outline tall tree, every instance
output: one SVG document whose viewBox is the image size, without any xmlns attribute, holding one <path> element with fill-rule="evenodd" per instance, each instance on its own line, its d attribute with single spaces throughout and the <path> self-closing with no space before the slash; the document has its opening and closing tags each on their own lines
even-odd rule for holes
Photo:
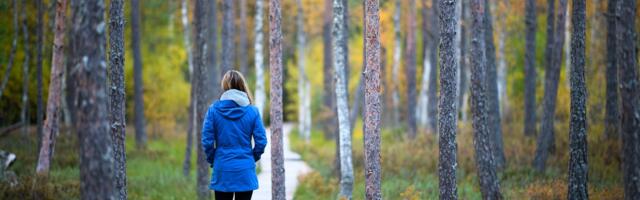
<svg viewBox="0 0 640 200">
<path fill-rule="evenodd" d="M 573 31 L 571 39 L 571 105 L 570 138 L 569 182 L 568 191 L 568 199 L 588 199 L 588 192 L 587 181 L 588 177 L 587 146 L 587 116 L 586 111 L 587 91 L 585 81 L 585 51 L 586 5 L 584 0 L 573 0 L 572 7 L 572 23 Z"/>
<path fill-rule="evenodd" d="M 41 147 L 38 159 L 38 164 L 36 168 L 36 173 L 44 176 L 48 176 L 55 145 L 55 137 L 58 133 L 59 127 L 59 117 L 61 113 L 60 111 L 62 82 L 64 62 L 64 55 L 65 26 L 66 10 L 67 0 L 56 0 L 54 39 L 52 54 L 52 62 L 49 87 L 49 93 L 47 103 L 46 119 L 44 123 Z"/>
<path fill-rule="evenodd" d="M 8 57 L 8 63 L 5 70 L 4 76 L 1 83 L 0 84 L 0 100 L 6 88 L 6 85 L 9 79 L 13 65 L 17 48 L 17 44 L 19 36 L 18 15 L 19 12 L 18 7 L 18 2 L 17 0 L 13 0 L 12 2 L 13 6 L 13 35 L 11 48 L 10 53 Z"/>
<path fill-rule="evenodd" d="M 466 120 L 466 109 L 468 106 L 468 101 L 466 101 L 468 94 L 469 89 L 468 86 L 468 70 L 467 47 L 468 43 L 467 38 L 467 34 L 468 30 L 467 26 L 468 1 L 459 1 L 460 7 L 460 41 L 459 47 L 460 51 L 459 64 L 459 76 L 460 82 L 458 89 L 458 101 L 459 111 L 464 120 Z"/>
<path fill-rule="evenodd" d="M 209 16 L 207 11 L 209 7 L 209 0 L 196 0 L 195 2 L 194 19 L 194 25 L 195 47 L 193 52 L 194 56 L 194 76 L 191 81 L 195 91 L 199 91 L 203 90 L 208 75 L 207 72 L 207 65 L 209 64 L 207 39 L 210 30 L 207 24 L 210 21 Z M 209 164 L 207 163 L 201 141 L 202 136 L 201 132 L 205 113 L 207 108 L 206 103 L 207 95 L 203 92 L 198 92 L 195 94 L 196 100 L 194 109 L 196 113 L 196 124 L 195 128 L 197 148 L 196 147 L 197 157 L 197 188 L 196 188 L 198 199 L 210 199 L 210 192 L 208 187 L 209 183 Z"/>
<path fill-rule="evenodd" d="M 606 94 L 605 131 L 604 135 L 608 138 L 614 139 L 620 137 L 620 103 L 618 89 L 618 62 L 616 55 L 617 44 L 616 37 L 618 25 L 617 24 L 616 7 L 618 3 L 618 0 L 609 0 L 608 3 L 606 23 L 607 28 L 606 43 Z"/>
<path fill-rule="evenodd" d="M 635 199 L 640 199 L 640 168 L 640 114 L 640 103 L 640 87 L 638 75 L 637 52 L 637 47 L 636 18 L 631 16 L 636 16 L 637 12 L 637 4 L 636 0 L 619 0 L 617 7 L 617 12 L 616 17 L 619 21 L 619 27 L 617 28 L 618 46 L 617 52 L 620 70 L 617 72 L 620 79 L 620 96 L 622 101 L 621 114 L 622 165 L 624 188 L 624 198 L 628 200 Z"/>
<path fill-rule="evenodd" d="M 400 13 L 402 9 L 401 4 L 401 0 L 395 0 L 394 3 L 395 6 L 393 16 L 393 27 L 394 35 L 393 52 L 392 73 L 392 77 L 399 77 L 399 71 L 401 62 L 400 60 L 402 51 L 401 46 L 401 32 Z M 393 124 L 398 124 L 400 120 L 399 119 L 399 106 L 400 102 L 399 91 L 399 84 L 396 78 L 392 78 L 391 86 L 392 100 L 392 118 Z"/>
<path fill-rule="evenodd" d="M 417 129 L 416 124 L 416 115 L 415 111 L 416 103 L 416 18 L 416 7 L 415 0 L 409 0 L 407 20 L 408 24 L 407 26 L 406 47 L 406 64 L 405 71 L 407 82 L 407 108 L 408 134 L 409 138 L 415 138 Z"/>
<path fill-rule="evenodd" d="M 432 133 L 437 134 L 438 113 L 437 106 L 437 85 L 438 51 L 438 43 L 434 41 L 438 41 L 440 37 L 439 28 L 439 21 L 437 16 L 439 16 L 438 4 L 438 0 L 433 0 L 431 5 L 431 35 L 429 49 L 431 65 L 431 70 L 429 80 L 427 96 L 428 100 L 427 109 L 427 115 L 428 120 L 427 125 L 427 129 Z"/>
<path fill-rule="evenodd" d="M 474 135 L 475 158 L 478 175 L 480 182 L 480 189 L 484 199 L 501 199 L 499 181 L 497 177 L 494 159 L 490 140 L 493 139 L 489 131 L 489 127 L 487 99 L 487 61 L 485 44 L 486 40 L 485 30 L 489 32 L 488 27 L 485 23 L 486 15 L 486 0 L 471 0 L 472 16 L 472 20 L 471 35 L 472 39 L 471 48 L 471 95 L 472 123 Z"/>
<path fill-rule="evenodd" d="M 496 49 L 494 43 L 493 22 L 489 0 L 485 0 L 484 24 L 487 28 L 484 30 L 485 40 L 485 44 L 486 52 L 485 50 L 486 60 L 486 82 L 487 86 L 486 90 L 487 98 L 488 133 L 490 134 L 490 141 L 496 167 L 500 169 L 504 167 L 505 161 L 500 112 L 500 106 L 498 88 L 498 81 L 496 61 Z"/>
<path fill-rule="evenodd" d="M 29 37 L 30 33 L 27 25 L 28 21 L 27 9 L 26 8 L 28 2 L 27 0 L 23 0 L 21 7 L 22 18 L 22 22 L 23 44 L 24 57 L 23 66 L 23 71 L 22 78 L 23 82 L 22 105 L 21 111 L 22 133 L 27 135 L 30 122 L 28 98 L 29 98 L 28 92 L 29 88 L 30 78 L 29 71 L 29 61 L 31 54 L 29 47 L 30 42 L 29 41 Z"/>
<path fill-rule="evenodd" d="M 264 75 L 263 70 L 264 72 L 263 39 L 264 35 L 263 26 L 263 18 L 264 6 L 263 0 L 256 0 L 256 4 L 254 21 L 254 28 L 255 38 L 254 43 L 255 63 L 256 81 L 255 104 L 258 109 L 260 116 L 264 116 L 264 106 L 266 97 Z"/>
<path fill-rule="evenodd" d="M 282 129 L 283 115 L 282 92 L 283 82 L 282 78 L 283 74 L 282 65 L 282 42 L 281 19 L 281 13 L 280 0 L 269 0 L 269 28 L 270 66 L 270 116 L 271 144 L 272 182 L 272 199 L 277 200 L 285 200 L 285 174 L 283 152 L 283 134 Z"/>
<path fill-rule="evenodd" d="M 334 137 L 337 138 L 335 133 L 336 131 L 335 127 L 337 127 L 337 121 L 335 117 L 336 109 L 334 85 L 333 75 L 334 73 L 332 64 L 333 60 L 332 56 L 332 50 L 331 46 L 332 42 L 331 30 L 332 16 L 332 0 L 325 0 L 325 9 L 323 15 L 323 59 L 323 87 L 324 92 L 323 103 L 323 110 L 327 115 L 324 122 L 324 135 L 326 139 Z M 336 169 L 340 169 L 337 166 Z M 336 162 L 337 164 L 340 162 Z"/>
<path fill-rule="evenodd" d="M 42 96 L 43 88 L 42 71 L 43 37 L 44 33 L 43 32 L 44 27 L 43 22 L 44 6 L 42 0 L 37 0 L 36 2 L 38 11 L 37 12 L 37 24 L 36 33 L 37 41 L 36 52 L 37 50 L 36 59 L 36 66 L 37 88 L 37 109 L 36 113 L 37 131 L 38 138 L 41 140 L 42 139 L 43 123 L 43 109 Z M 39 143 L 40 148 L 41 143 Z"/>
<path fill-rule="evenodd" d="M 560 0 L 555 25 L 554 36 L 552 48 L 546 50 L 551 50 L 549 56 L 552 56 L 547 65 L 547 70 L 545 70 L 545 87 L 543 103 L 543 113 L 541 133 L 538 135 L 536 154 L 534 160 L 534 168 L 539 171 L 543 171 L 546 167 L 546 162 L 548 155 L 554 148 L 554 131 L 555 111 L 557 95 L 559 76 L 560 72 L 562 55 L 562 46 L 565 39 L 564 34 L 567 0 Z"/>
<path fill-rule="evenodd" d="M 144 114 L 143 88 L 142 71 L 142 55 L 140 47 L 141 40 L 140 25 L 140 17 L 141 11 L 139 7 L 139 0 L 131 0 L 131 32 L 132 38 L 131 43 L 133 52 L 134 66 L 134 114 L 135 132 L 136 148 L 141 149 L 146 148 L 147 137 L 146 132 L 146 124 Z"/>
<path fill-rule="evenodd" d="M 116 199 L 114 172 L 113 146 L 109 133 L 107 78 L 107 70 L 104 48 L 106 44 L 106 32 L 104 15 L 105 3 L 101 0 L 74 0 L 73 7 L 73 23 L 71 49 L 79 49 L 83 51 L 75 51 L 71 59 L 71 63 L 76 66 L 77 96 L 79 102 L 76 106 L 76 114 L 77 118 L 75 128 L 78 134 L 80 161 L 80 193 L 81 199 Z"/>
<path fill-rule="evenodd" d="M 221 57 L 222 59 L 221 64 L 221 68 L 224 73 L 227 71 L 235 68 L 234 64 L 235 56 L 235 28 L 235 9 L 234 0 L 222 0 L 222 16 L 223 14 L 222 23 L 222 53 Z"/>
<path fill-rule="evenodd" d="M 183 25 L 183 37 L 187 54 L 189 75 L 192 86 L 190 92 L 190 104 L 188 109 L 189 115 L 188 128 L 186 133 L 187 137 L 185 153 L 185 159 L 183 163 L 183 175 L 190 178 L 191 164 L 192 156 L 191 155 L 193 143 L 193 138 L 194 132 L 196 121 L 195 122 L 196 114 L 195 109 L 196 105 L 194 82 L 194 73 L 193 75 L 194 68 L 194 64 L 191 43 L 191 31 L 189 25 L 188 5 L 187 0 L 182 0 L 181 5 L 181 21 Z"/>
<path fill-rule="evenodd" d="M 441 199 L 457 199 L 456 175 L 457 157 L 456 155 L 457 151 L 456 134 L 457 130 L 457 110 L 456 106 L 457 98 L 457 74 L 458 68 L 456 60 L 455 47 L 456 28 L 458 21 L 455 10 L 459 2 L 455 1 L 448 2 L 440 1 L 438 5 L 440 12 L 439 16 L 440 24 L 439 52 L 440 62 L 440 85 L 441 85 L 439 105 L 439 147 L 440 151 L 438 168 L 439 174 L 440 195 Z"/>
<path fill-rule="evenodd" d="M 238 58 L 239 70 L 244 74 L 248 74 L 248 66 L 247 61 L 249 60 L 244 57 L 247 55 L 247 40 L 248 42 L 247 35 L 247 0 L 240 0 L 239 3 L 239 9 L 240 21 L 238 25 L 239 25 L 239 35 L 238 54 Z"/>
<path fill-rule="evenodd" d="M 537 23 L 536 4 L 536 0 L 526 0 L 525 7 L 525 69 L 524 104 L 524 134 L 528 136 L 532 136 L 536 135 L 536 81 L 537 77 L 536 68 L 536 37 Z"/>
<path fill-rule="evenodd" d="M 311 126 L 310 89 L 310 84 L 305 71 L 305 54 L 306 38 L 304 28 L 304 12 L 301 0 L 296 0 L 297 8 L 296 24 L 297 28 L 296 36 L 297 40 L 297 62 L 299 74 L 298 79 L 298 94 L 299 98 L 298 117 L 299 124 L 298 128 L 301 135 L 308 142 L 310 139 L 311 130 Z"/>
<path fill-rule="evenodd" d="M 379 200 L 382 199 L 381 188 L 381 177 L 380 136 L 381 104 L 380 95 L 381 87 L 380 83 L 381 75 L 380 61 L 381 57 L 380 30 L 379 0 L 365 0 L 364 5 L 365 31 L 364 35 L 365 41 L 365 65 L 366 69 L 365 73 L 365 99 L 364 132 L 364 140 L 365 192 L 365 199 Z"/>
<path fill-rule="evenodd" d="M 127 199 L 126 153 L 125 148 L 125 128 L 126 124 L 125 113 L 125 104 L 126 98 L 125 94 L 124 53 L 124 26 L 125 22 L 124 15 L 124 0 L 113 0 L 110 2 L 109 15 L 109 46 L 110 48 L 109 63 L 110 88 L 109 93 L 109 115 L 113 153 L 115 164 L 115 177 L 118 199 Z"/>
<path fill-rule="evenodd" d="M 418 101 L 416 110 L 417 120 L 420 127 L 426 127 L 429 120 L 428 116 L 429 117 L 427 108 L 429 103 L 429 99 L 427 94 L 429 86 L 429 79 L 432 68 L 430 58 L 430 41 L 430 36 L 429 21 L 428 10 L 429 10 L 427 6 L 428 2 L 427 0 L 422 0 L 422 4 L 423 4 L 421 12 L 423 20 L 422 21 L 422 28 L 423 50 L 423 68 L 422 73 L 421 88 L 418 97 Z"/>
<path fill-rule="evenodd" d="M 206 69 L 204 69 L 208 75 L 204 77 L 203 81 L 205 81 L 202 88 L 199 88 L 198 93 L 204 93 L 205 99 L 203 106 L 208 109 L 209 104 L 218 98 L 221 94 L 221 88 L 217 86 L 220 84 L 221 74 L 220 67 L 217 63 L 217 18 L 217 5 L 216 0 L 209 0 L 207 4 L 208 8 L 206 12 L 207 20 L 205 25 L 208 30 L 208 36 L 206 39 L 207 50 Z"/>
<path fill-rule="evenodd" d="M 503 0 L 496 3 L 497 13 L 498 35 L 498 50 L 497 48 L 498 55 L 498 59 L 496 64 L 497 68 L 497 90 L 499 114 L 499 118 L 504 117 L 504 113 L 507 113 L 507 109 L 509 108 L 509 104 L 507 92 L 507 57 L 505 52 L 506 50 L 507 35 L 509 34 L 507 24 L 507 9 L 504 8 L 510 8 L 509 0 Z"/>
</svg>

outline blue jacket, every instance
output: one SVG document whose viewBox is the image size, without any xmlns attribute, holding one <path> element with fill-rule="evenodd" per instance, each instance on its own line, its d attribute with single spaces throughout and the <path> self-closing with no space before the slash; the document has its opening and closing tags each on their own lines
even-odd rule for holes
<svg viewBox="0 0 640 200">
<path fill-rule="evenodd" d="M 212 166 L 213 172 L 209 188 L 216 191 L 229 192 L 238 192 L 254 190 L 258 188 L 258 184 L 255 169 L 255 162 L 259 160 L 264 150 L 267 143 L 265 131 L 257 108 L 248 104 L 248 99 L 225 98 L 226 94 L 233 93 L 237 98 L 238 90 L 228 90 L 221 98 L 208 108 L 204 122 L 202 133 L 202 145 L 205 152 L 208 163 Z M 251 138 L 253 138 L 255 144 L 252 148 Z"/>
</svg>

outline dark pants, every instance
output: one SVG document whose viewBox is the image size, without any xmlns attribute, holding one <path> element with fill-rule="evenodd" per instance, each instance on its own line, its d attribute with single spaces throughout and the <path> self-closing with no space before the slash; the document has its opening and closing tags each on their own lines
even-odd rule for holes
<svg viewBox="0 0 640 200">
<path fill-rule="evenodd" d="M 215 199 L 218 200 L 233 200 L 234 195 L 235 193 L 235 200 L 250 200 L 252 195 L 252 192 L 254 191 L 238 192 L 223 192 L 215 191 Z"/>
</svg>

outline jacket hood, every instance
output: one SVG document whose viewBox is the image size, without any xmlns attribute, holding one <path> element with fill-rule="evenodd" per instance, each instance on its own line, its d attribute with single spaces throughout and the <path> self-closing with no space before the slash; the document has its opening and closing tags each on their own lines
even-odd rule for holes
<svg viewBox="0 0 640 200">
<path fill-rule="evenodd" d="M 214 104 L 214 109 L 215 107 L 216 112 L 228 119 L 237 119 L 243 117 L 246 113 L 245 109 L 248 104 L 249 106 L 249 100 L 247 94 L 239 90 L 231 89 L 223 93 L 219 101 Z"/>
</svg>

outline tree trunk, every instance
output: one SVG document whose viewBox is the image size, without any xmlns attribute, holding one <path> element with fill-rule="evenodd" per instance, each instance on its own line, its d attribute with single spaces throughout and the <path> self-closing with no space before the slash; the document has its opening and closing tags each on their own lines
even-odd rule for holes
<svg viewBox="0 0 640 200">
<path fill-rule="evenodd" d="M 485 31 L 488 31 L 489 26 L 485 22 L 487 15 L 485 12 L 489 10 L 484 7 L 487 5 L 486 0 L 471 0 L 472 16 L 472 29 L 471 64 L 471 107 L 472 111 L 475 153 L 476 164 L 478 175 L 480 182 L 480 188 L 483 199 L 502 199 L 500 191 L 499 181 L 497 177 L 495 163 L 491 145 L 492 135 L 489 131 L 489 127 L 487 97 L 487 56 L 488 52 L 484 52 L 490 48 L 485 48 L 485 42 L 487 42 Z"/>
<path fill-rule="evenodd" d="M 36 168 L 36 173 L 43 176 L 48 176 L 52 158 L 55 148 L 55 139 L 58 133 L 59 127 L 59 122 L 61 98 L 61 89 L 64 65 L 64 51 L 65 29 L 66 7 L 67 3 L 66 0 L 57 0 L 56 5 L 54 39 L 51 71 L 47 104 L 46 118 L 43 129 L 42 142 L 38 159 L 38 164 Z"/>
<path fill-rule="evenodd" d="M 550 61 L 545 72 L 545 90 L 543 102 L 543 115 L 541 133 L 538 138 L 536 153 L 534 160 L 534 168 L 539 171 L 544 171 L 546 166 L 545 165 L 548 155 L 554 148 L 554 131 L 555 111 L 556 103 L 561 60 L 562 56 L 562 46 L 564 42 L 564 26 L 567 2 L 567 0 L 560 0 L 556 21 L 556 29 L 554 33 L 554 42 L 551 49 L 552 53 L 548 56 L 552 56 Z"/>
<path fill-rule="evenodd" d="M 498 12 L 498 24 L 499 28 L 498 37 L 498 53 L 499 55 L 497 65 L 497 90 L 498 98 L 499 118 L 502 119 L 505 115 L 509 106 L 507 91 L 507 60 L 505 51 L 506 41 L 508 33 L 507 20 L 507 11 L 503 8 L 509 8 L 509 0 L 501 0 L 502 3 L 498 2 L 496 3 Z"/>
<path fill-rule="evenodd" d="M 110 101 L 109 108 L 110 117 L 111 138 L 113 142 L 113 154 L 115 162 L 115 176 L 118 199 L 127 199 L 126 153 L 125 146 L 126 131 L 125 106 L 126 99 L 125 92 L 124 55 L 124 27 L 125 23 L 124 12 L 124 0 L 112 0 L 110 6 L 109 12 L 110 20 L 109 25 L 110 57 L 110 68 L 109 72 L 110 80 Z"/>
<path fill-rule="evenodd" d="M 415 0 L 409 0 L 407 19 L 407 26 L 406 49 L 406 64 L 405 71 L 407 82 L 407 114 L 408 130 L 407 130 L 409 138 L 415 138 L 417 130 L 416 123 L 416 116 L 415 112 L 416 104 L 416 40 L 416 16 L 415 8 L 416 10 Z"/>
<path fill-rule="evenodd" d="M 401 56 L 402 52 L 401 47 L 401 32 L 400 13 L 402 9 L 401 6 L 401 0 L 395 0 L 394 3 L 395 6 L 393 16 L 393 27 L 394 35 L 393 52 L 392 75 L 391 85 L 392 101 L 392 124 L 397 125 L 400 121 L 399 112 L 400 108 L 399 106 L 400 102 L 399 91 L 399 85 L 398 80 L 394 77 L 399 77 L 400 61 Z"/>
<path fill-rule="evenodd" d="M 572 63 L 571 72 L 571 110 L 570 133 L 570 150 L 568 199 L 588 199 L 588 191 L 587 182 L 588 178 L 587 149 L 587 110 L 586 106 L 587 102 L 587 91 L 585 83 L 585 48 L 586 6 L 584 0 L 574 0 L 572 6 L 572 18 L 573 36 L 571 39 L 571 59 Z"/>
<path fill-rule="evenodd" d="M 456 60 L 457 58 L 455 47 L 456 43 L 455 39 L 457 33 L 456 28 L 458 21 L 455 10 L 459 2 L 454 1 L 450 2 L 440 1 L 439 4 L 432 6 L 438 6 L 442 12 L 439 13 L 440 27 L 433 28 L 439 28 L 440 32 L 439 54 L 440 60 L 440 85 L 441 85 L 439 105 L 439 147 L 439 161 L 438 168 L 440 192 L 441 199 L 457 199 L 456 175 L 457 157 L 456 159 L 457 147 L 456 139 L 457 125 L 457 83 L 457 74 L 458 68 Z"/>
<path fill-rule="evenodd" d="M 264 75 L 264 66 L 263 43 L 263 18 L 264 6 L 263 0 L 256 0 L 256 10 L 254 26 L 255 39 L 254 48 L 255 57 L 254 55 L 255 62 L 256 80 L 255 104 L 262 118 L 264 115 L 264 106 L 266 97 Z"/>
<path fill-rule="evenodd" d="M 210 22 L 207 11 L 209 7 L 209 0 L 195 0 L 194 23 L 195 48 L 193 52 L 194 54 L 194 75 L 192 79 L 192 87 L 195 87 L 194 91 L 201 91 L 204 87 L 207 77 L 208 54 L 209 56 L 207 39 L 210 29 L 207 23 Z M 206 94 L 203 92 L 199 92 L 195 94 L 196 100 L 194 104 L 195 116 L 195 128 L 197 148 L 196 147 L 197 157 L 197 183 L 196 188 L 198 199 L 210 199 L 209 180 L 209 164 L 207 163 L 201 141 L 202 136 L 201 131 L 205 113 L 207 108 L 206 103 Z"/>
<path fill-rule="evenodd" d="M 503 144 L 502 129 L 501 124 L 499 94 L 497 81 L 498 81 L 496 62 L 496 58 L 493 29 L 493 19 L 489 0 L 485 0 L 484 24 L 486 28 L 484 32 L 485 36 L 485 47 L 486 49 L 485 54 L 487 58 L 486 61 L 486 69 L 487 99 L 488 132 L 491 139 L 488 141 L 491 143 L 492 151 L 494 155 L 494 160 L 497 168 L 500 169 L 504 168 L 505 160 Z"/>
<path fill-rule="evenodd" d="M 187 0 L 182 0 L 181 5 L 181 21 L 183 25 L 183 37 L 187 54 L 189 75 L 191 84 L 190 97 L 190 102 L 188 110 L 189 115 L 188 128 L 186 133 L 187 139 L 186 144 L 185 159 L 183 163 L 183 175 L 188 178 L 190 178 L 191 164 L 191 153 L 192 151 L 194 130 L 196 121 L 195 120 L 195 105 L 195 91 L 193 86 L 195 85 L 194 81 L 193 64 L 193 59 L 191 43 L 191 34 L 189 25 L 188 6 Z"/>
<path fill-rule="evenodd" d="M 272 199 L 277 200 L 285 200 L 285 173 L 283 153 L 283 134 L 282 130 L 283 116 L 283 110 L 282 95 L 283 85 L 282 46 L 281 13 L 280 0 L 270 0 L 269 11 L 269 32 L 270 60 L 269 58 L 270 66 L 270 120 L 271 142 L 272 184 Z"/>
<path fill-rule="evenodd" d="M 239 69 L 241 73 L 247 75 L 248 73 L 248 67 L 247 60 L 249 60 L 244 57 L 248 55 L 247 48 L 247 40 L 248 42 L 247 35 L 247 0 L 240 0 L 239 3 L 239 12 L 240 17 L 239 30 L 238 59 Z"/>
<path fill-rule="evenodd" d="M 364 128 L 364 144 L 365 148 L 364 152 L 365 172 L 365 199 L 378 200 L 382 199 L 381 188 L 381 173 L 380 140 L 380 132 L 381 128 L 380 123 L 381 108 L 380 93 L 381 86 L 380 60 L 381 56 L 380 51 L 381 46 L 380 41 L 380 29 L 379 0 L 365 0 L 364 4 L 365 8 L 364 15 L 365 21 L 364 25 L 366 30 L 364 37 L 366 38 L 364 46 L 366 67 L 365 76 L 365 105 Z"/>
<path fill-rule="evenodd" d="M 147 139 L 146 128 L 146 124 L 144 114 L 143 88 L 142 67 L 142 56 L 140 46 L 141 41 L 140 24 L 140 17 L 141 11 L 139 7 L 139 0 L 131 0 L 131 29 L 132 41 L 131 41 L 133 53 L 134 65 L 134 115 L 136 147 L 142 149 L 146 148 Z"/>
<path fill-rule="evenodd" d="M 439 30 L 439 21 L 437 16 L 439 16 L 438 4 L 438 0 L 432 0 L 431 25 L 431 34 L 430 53 L 431 69 L 428 86 L 429 86 L 427 94 L 428 95 L 427 114 L 428 121 L 427 126 L 427 130 L 433 134 L 437 134 L 438 113 L 437 96 L 437 85 L 438 51 L 438 41 L 440 37 Z"/>
<path fill-rule="evenodd" d="M 43 22 L 44 6 L 42 0 L 37 0 L 36 2 L 38 11 L 37 12 L 37 26 L 36 30 L 37 44 L 36 48 L 37 52 L 36 56 L 37 90 L 37 110 L 36 114 L 37 114 L 36 118 L 37 126 L 37 134 L 39 139 L 38 148 L 41 148 L 43 125 L 43 109 L 42 96 L 43 88 L 42 71 L 43 37 L 44 33 L 43 32 L 44 27 Z"/>
<path fill-rule="evenodd" d="M 461 116 L 461 120 L 466 122 L 468 118 L 469 96 L 470 89 L 469 84 L 469 66 L 470 62 L 468 57 L 467 51 L 469 44 L 469 39 L 468 41 L 469 33 L 469 25 L 470 27 L 469 18 L 469 10 L 470 10 L 468 1 L 461 1 L 462 6 L 461 13 L 461 19 L 462 23 L 461 30 L 460 35 L 461 33 L 460 47 L 461 51 L 460 66 L 460 79 L 461 77 L 459 92 L 460 110 Z"/>
<path fill-rule="evenodd" d="M 617 52 L 620 69 L 618 73 L 620 80 L 619 90 L 622 104 L 621 111 L 622 165 L 624 189 L 624 196 L 626 200 L 636 199 L 640 199 L 640 168 L 640 104 L 640 88 L 638 75 L 637 52 L 636 35 L 636 18 L 630 16 L 636 16 L 637 9 L 635 0 L 619 0 L 617 7 L 617 12 L 616 17 L 619 21 L 618 34 L 617 34 L 619 46 Z"/>
<path fill-rule="evenodd" d="M 80 161 L 80 193 L 81 199 L 116 199 L 116 194 L 114 176 L 114 165 L 112 140 L 109 136 L 109 128 L 107 80 L 107 72 L 104 48 L 106 44 L 104 12 L 105 3 L 101 0 L 84 1 L 80 0 L 75 0 L 72 20 L 74 25 L 70 49 L 79 49 L 83 51 L 75 51 L 71 61 L 76 68 L 77 94 L 78 102 L 76 112 L 77 119 L 75 127 L 78 134 Z"/>
<path fill-rule="evenodd" d="M 222 57 L 221 66 L 222 72 L 225 73 L 229 70 L 235 69 L 234 63 L 235 59 L 235 23 L 235 9 L 234 0 L 223 0 L 222 3 L 222 8 L 221 8 L 223 16 L 222 23 L 222 52 L 221 59 Z"/>
<path fill-rule="evenodd" d="M 616 53 L 617 46 L 616 35 L 618 26 L 617 23 L 616 7 L 618 3 L 618 0 L 609 0 L 608 3 L 606 22 L 607 20 L 606 51 L 606 95 L 605 130 L 604 137 L 611 139 L 617 139 L 620 135 L 620 107 L 618 89 L 618 61 L 616 57 Z"/>
<path fill-rule="evenodd" d="M 333 69 L 332 62 L 333 62 L 331 45 L 332 41 L 331 33 L 332 11 L 332 0 L 325 0 L 325 6 L 323 22 L 323 84 L 324 95 L 323 100 L 323 111 L 325 114 L 324 119 L 325 123 L 323 127 L 325 139 L 333 138 L 337 138 L 335 133 L 336 133 L 337 120 L 334 117 L 336 113 L 335 98 L 334 93 L 335 95 L 333 80 Z M 340 169 L 337 166 L 336 169 Z"/>
<path fill-rule="evenodd" d="M 458 33 L 456 37 L 457 52 L 458 70 L 458 84 L 457 91 L 458 89 L 457 99 L 458 97 L 457 106 L 457 113 L 464 113 L 463 107 L 466 102 L 464 102 L 464 96 L 468 90 L 467 87 L 467 76 L 466 69 L 467 71 L 466 58 L 467 44 L 466 33 L 467 31 L 465 26 L 466 12 L 466 1 L 458 1 L 457 13 L 458 21 L 457 28 L 456 32 Z M 462 116 L 461 114 L 458 116 Z"/>
<path fill-rule="evenodd" d="M 13 6 L 13 28 L 14 34 L 13 36 L 11 48 L 7 66 L 1 83 L 0 84 L 0 101 L 4 91 L 6 89 L 6 85 L 9 79 L 14 62 L 16 50 L 17 50 L 17 41 L 19 36 L 18 15 L 19 10 L 18 9 L 18 4 L 17 0 L 13 0 L 12 2 Z"/>
<path fill-rule="evenodd" d="M 570 89 L 570 74 L 571 74 L 570 70 L 571 62 L 570 58 L 571 52 L 571 40 L 570 42 L 571 34 L 571 30 L 570 28 L 571 22 L 569 17 L 566 17 L 565 20 L 564 27 L 565 25 L 565 30 L 564 34 L 566 39 L 563 45 L 564 51 L 564 63 L 565 69 L 565 86 Z M 571 10 L 572 5 L 568 4 L 567 13 L 568 16 L 568 10 Z M 590 43 L 591 45 L 595 42 L 591 41 Z"/>
<path fill-rule="evenodd" d="M 422 0 L 422 4 L 423 4 L 421 12 L 423 20 L 422 21 L 422 28 L 423 50 L 423 64 L 422 77 L 420 91 L 418 97 L 417 108 L 415 108 L 419 127 L 423 128 L 427 127 L 428 118 L 429 116 L 427 113 L 427 105 L 429 104 L 429 100 L 427 94 L 427 90 L 429 87 L 429 80 L 431 68 L 429 41 L 428 15 L 427 0 Z"/>
<path fill-rule="evenodd" d="M 216 16 L 217 9 L 216 0 L 209 0 L 208 5 L 207 15 L 207 19 L 209 19 L 205 25 L 208 30 L 208 36 L 205 41 L 206 41 L 207 49 L 206 70 L 209 75 L 205 76 L 203 87 L 196 91 L 199 92 L 204 92 L 205 98 L 204 104 L 201 105 L 208 109 L 210 103 L 211 103 L 221 95 L 221 88 L 219 87 L 222 71 L 221 73 L 220 68 L 217 64 L 217 14 Z"/>
<path fill-rule="evenodd" d="M 524 98 L 524 135 L 528 136 L 532 136 L 536 135 L 536 82 L 537 77 L 536 66 L 536 39 L 537 25 L 536 0 L 526 0 L 525 9 L 525 62 L 524 71 L 525 75 Z"/>
<path fill-rule="evenodd" d="M 310 139 L 311 129 L 310 131 L 311 122 L 310 115 L 311 117 L 310 102 L 310 90 L 306 88 L 309 87 L 309 81 L 306 75 L 305 68 L 305 54 L 306 38 L 304 28 L 304 12 L 301 0 L 296 0 L 297 8 L 296 27 L 297 25 L 297 50 L 298 55 L 297 62 L 299 74 L 298 79 L 298 88 L 299 104 L 298 111 L 299 131 L 300 135 L 304 138 L 307 143 Z"/>
<path fill-rule="evenodd" d="M 28 94 L 29 88 L 30 79 L 29 72 L 29 65 L 30 65 L 29 61 L 31 54 L 29 47 L 30 42 L 29 39 L 29 35 L 30 35 L 27 24 L 28 22 L 28 18 L 26 6 L 28 1 L 27 0 L 23 0 L 21 8 L 22 17 L 22 21 L 23 43 L 24 58 L 23 65 L 23 72 L 22 76 L 23 82 L 22 105 L 21 114 L 21 120 L 23 127 L 22 132 L 25 136 L 28 132 L 28 129 L 30 124 L 29 105 L 28 101 L 29 93 Z"/>
</svg>

